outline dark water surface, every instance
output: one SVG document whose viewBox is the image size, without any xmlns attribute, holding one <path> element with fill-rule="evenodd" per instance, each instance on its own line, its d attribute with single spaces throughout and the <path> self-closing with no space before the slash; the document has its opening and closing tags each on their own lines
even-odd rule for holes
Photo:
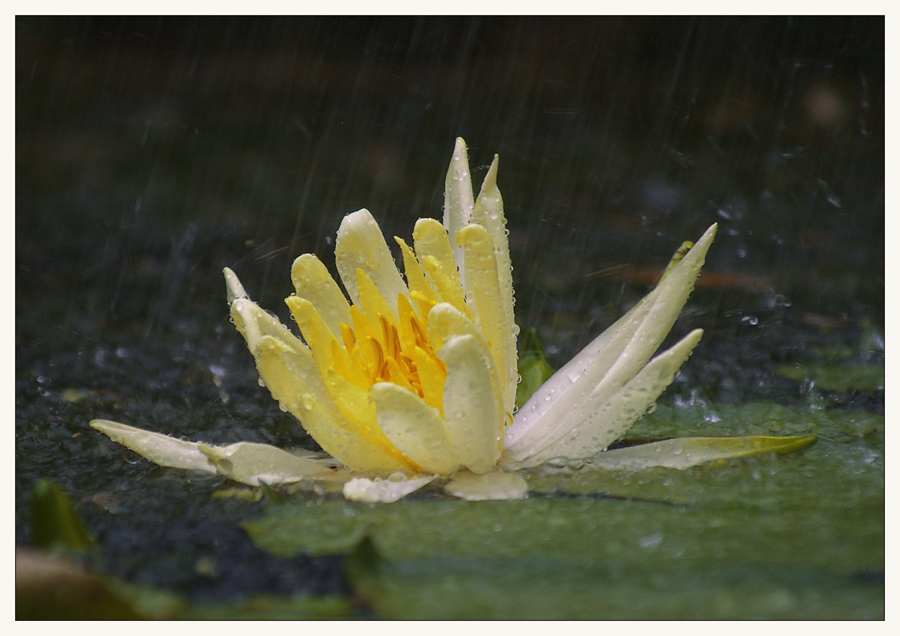
<svg viewBox="0 0 900 636">
<path fill-rule="evenodd" d="M 315 448 L 299 426 L 259 386 L 251 357 L 228 321 L 221 267 L 232 266 L 253 298 L 288 322 L 289 263 L 310 251 L 332 264 L 333 238 L 342 215 L 367 206 L 389 234 L 409 238 L 415 218 L 441 215 L 443 179 L 456 135 L 467 139 L 476 182 L 496 152 L 510 233 L 519 325 L 539 328 L 552 364 L 560 365 L 647 291 L 675 248 L 716 221 L 720 229 L 702 277 L 671 338 L 703 326 L 704 340 L 661 402 L 671 404 L 774 402 L 794 407 L 884 414 L 884 387 L 817 382 L 810 368 L 876 369 L 884 365 L 884 27 L 883 18 L 271 19 L 18 18 L 16 32 L 16 545 L 29 545 L 28 492 L 38 478 L 52 479 L 66 491 L 101 548 L 100 568 L 127 580 L 172 589 L 201 602 L 258 593 L 348 594 L 339 556 L 274 557 L 255 546 L 239 523 L 262 515 L 267 504 L 211 496 L 229 486 L 222 480 L 156 468 L 89 429 L 89 419 L 105 418 L 213 444 L 246 440 Z"/>
</svg>

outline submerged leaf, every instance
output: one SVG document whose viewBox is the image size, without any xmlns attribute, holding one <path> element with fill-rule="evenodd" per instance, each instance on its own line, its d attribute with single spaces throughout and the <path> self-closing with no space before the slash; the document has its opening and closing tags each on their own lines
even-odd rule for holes
<svg viewBox="0 0 900 636">
<path fill-rule="evenodd" d="M 84 528 L 67 496 L 58 486 L 48 480 L 40 479 L 34 485 L 31 492 L 30 503 L 31 538 L 34 546 L 48 550 L 59 550 L 83 554 L 91 552 L 94 548 L 94 544 Z"/>
<path fill-rule="evenodd" d="M 781 454 L 800 450 L 814 444 L 818 438 L 815 434 L 782 437 L 762 436 L 738 437 L 705 437 L 675 438 L 667 440 L 617 449 L 598 454 L 587 466 L 594 469 L 634 471 L 658 467 L 677 469 L 685 469 L 709 461 L 750 456 L 773 452 Z"/>
<path fill-rule="evenodd" d="M 133 620 L 148 618 L 125 599 L 121 598 L 112 588 L 110 579 L 71 560 L 57 555 L 50 555 L 37 551 L 16 549 L 15 558 L 15 599 L 17 620 Z"/>
</svg>

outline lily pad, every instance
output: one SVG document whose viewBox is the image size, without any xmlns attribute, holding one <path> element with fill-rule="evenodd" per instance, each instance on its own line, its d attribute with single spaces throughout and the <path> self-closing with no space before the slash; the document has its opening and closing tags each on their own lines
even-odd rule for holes
<svg viewBox="0 0 900 636">
<path fill-rule="evenodd" d="M 825 366 L 805 365 L 783 365 L 775 369 L 776 374 L 795 381 L 809 381 L 823 390 L 842 392 L 853 390 L 866 391 L 884 391 L 884 366 L 840 365 Z"/>
<path fill-rule="evenodd" d="M 275 554 L 349 554 L 346 573 L 354 590 L 379 617 L 412 619 L 463 618 L 620 618 L 696 619 L 883 618 L 884 522 L 884 418 L 871 414 L 822 411 L 814 413 L 768 404 L 713 408 L 697 404 L 686 407 L 660 407 L 643 427 L 666 432 L 679 421 L 682 432 L 731 435 L 752 431 L 779 434 L 815 431 L 820 440 L 802 453 L 764 455 L 702 464 L 683 470 L 660 468 L 636 471 L 536 469 L 523 473 L 532 492 L 526 500 L 471 502 L 433 499 L 426 491 L 416 500 L 377 505 L 317 499 L 270 507 L 264 517 L 244 525 L 258 547 Z"/>
<path fill-rule="evenodd" d="M 545 559 L 428 559 L 398 562 L 386 561 L 368 540 L 364 542 L 348 557 L 344 573 L 357 594 L 382 618 L 414 620 L 512 619 L 519 620 L 574 620 L 771 619 L 872 618 L 884 616 L 879 591 L 884 589 L 864 576 L 849 576 L 808 568 L 780 568 L 768 566 L 713 567 L 688 570 L 677 567 L 635 567 L 613 562 L 564 562 Z"/>
</svg>

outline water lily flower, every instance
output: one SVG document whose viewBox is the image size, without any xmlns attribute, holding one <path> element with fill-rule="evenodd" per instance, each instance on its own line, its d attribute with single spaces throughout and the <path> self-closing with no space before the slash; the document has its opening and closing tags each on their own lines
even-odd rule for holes
<svg viewBox="0 0 900 636">
<path fill-rule="evenodd" d="M 448 493 L 470 500 L 522 498 L 528 489 L 519 469 L 576 461 L 604 468 L 662 465 L 681 468 L 712 459 L 786 448 L 785 442 L 717 442 L 683 440 L 663 454 L 641 447 L 604 452 L 657 400 L 703 335 L 697 328 L 651 361 L 687 300 L 715 234 L 715 224 L 692 247 L 679 253 L 656 288 L 545 383 L 516 413 L 515 402 L 518 376 L 512 276 L 503 203 L 496 182 L 499 159 L 495 156 L 476 199 L 473 194 L 465 142 L 458 138 L 446 179 L 443 223 L 423 218 L 414 225 L 412 245 L 396 237 L 406 278 L 398 270 L 377 222 L 365 208 L 344 217 L 338 231 L 335 252 L 336 266 L 347 297 L 316 255 L 304 254 L 295 260 L 291 273 L 295 292 L 285 300 L 303 339 L 253 302 L 232 270 L 224 270 L 232 321 L 248 344 L 262 381 L 283 409 L 295 416 L 328 456 L 291 452 L 262 444 L 240 443 L 222 447 L 184 441 L 108 421 L 94 420 L 92 426 L 158 464 L 218 473 L 250 485 L 298 482 L 340 485 L 345 498 L 362 501 L 395 501 L 439 478 Z"/>
</svg>

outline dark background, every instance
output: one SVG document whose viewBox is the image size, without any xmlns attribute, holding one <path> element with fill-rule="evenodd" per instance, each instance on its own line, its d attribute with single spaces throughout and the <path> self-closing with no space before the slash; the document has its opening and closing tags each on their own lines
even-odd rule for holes
<svg viewBox="0 0 900 636">
<path fill-rule="evenodd" d="M 340 590 L 340 576 L 329 560 L 307 560 L 307 570 L 256 553 L 235 522 L 257 508 L 208 498 L 221 482 L 154 469 L 91 432 L 86 422 L 97 416 L 213 443 L 246 440 L 311 445 L 300 429 L 257 385 L 251 357 L 228 321 L 221 267 L 235 268 L 251 296 L 286 320 L 290 262 L 310 250 L 328 263 L 341 216 L 367 206 L 389 234 L 409 238 L 416 217 L 441 215 L 443 179 L 456 135 L 467 139 L 476 188 L 496 152 L 509 225 L 519 324 L 540 329 L 553 364 L 562 363 L 645 293 L 681 240 L 695 239 L 714 221 L 720 229 L 699 285 L 672 337 L 700 325 L 708 330 L 703 343 L 664 399 L 811 401 L 810 387 L 772 375 L 775 364 L 810 361 L 824 345 L 856 347 L 859 364 L 884 359 L 884 21 L 883 17 L 788 18 L 87 18 L 19 17 L 16 26 L 16 542 L 28 544 L 27 492 L 37 477 L 49 477 L 64 486 L 104 548 L 103 567 L 128 578 L 218 597 L 258 590 Z M 883 393 L 823 393 L 814 397 L 829 406 L 883 411 Z M 198 553 L 226 563 L 214 577 L 194 571 Z"/>
</svg>

